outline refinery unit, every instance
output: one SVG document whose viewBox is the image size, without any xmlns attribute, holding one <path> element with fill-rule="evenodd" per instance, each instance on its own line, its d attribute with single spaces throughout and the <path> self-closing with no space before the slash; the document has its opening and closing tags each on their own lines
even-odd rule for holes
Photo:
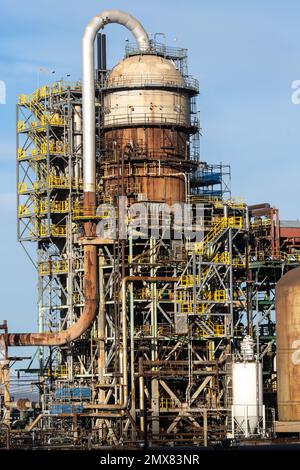
<svg viewBox="0 0 300 470">
<path fill-rule="evenodd" d="M 0 446 L 15 448 L 82 448 L 162 446 L 200 446 L 273 441 L 283 436 L 293 439 L 300 434 L 300 380 L 298 352 L 300 348 L 300 315 L 298 298 L 300 285 L 300 222 L 280 221 L 278 209 L 265 202 L 250 206 L 230 195 L 230 165 L 209 163 L 200 158 L 199 145 L 200 126 L 196 100 L 199 90 L 199 82 L 188 74 L 187 50 L 159 43 L 160 34 L 150 38 L 140 23 L 130 15 L 116 10 L 108 10 L 94 17 L 85 29 L 82 44 L 82 82 L 70 83 L 62 81 L 40 87 L 30 95 L 19 95 L 17 107 L 17 161 L 18 239 L 24 248 L 34 243 L 36 250 L 38 333 L 10 333 L 8 319 L 0 324 L 1 411 Z M 107 68 L 106 35 L 101 31 L 108 22 L 123 25 L 134 35 L 135 43 L 126 42 L 124 58 L 111 70 Z M 33 358 L 28 368 L 18 367 L 20 390 L 11 385 L 16 382 L 13 367 L 19 357 L 11 356 L 10 347 L 32 346 Z M 22 394 L 22 379 L 36 390 L 34 398 Z"/>
</svg>

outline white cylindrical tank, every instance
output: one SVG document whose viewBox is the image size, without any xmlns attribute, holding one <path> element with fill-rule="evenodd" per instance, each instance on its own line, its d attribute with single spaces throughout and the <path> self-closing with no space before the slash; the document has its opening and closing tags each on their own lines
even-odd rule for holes
<svg viewBox="0 0 300 470">
<path fill-rule="evenodd" d="M 234 362 L 232 366 L 233 407 L 233 415 L 241 430 L 247 436 L 250 434 L 254 434 L 259 423 L 259 419 L 263 416 L 263 404 L 262 381 L 262 368 L 261 363 L 254 361 L 244 361 L 242 362 Z"/>
</svg>

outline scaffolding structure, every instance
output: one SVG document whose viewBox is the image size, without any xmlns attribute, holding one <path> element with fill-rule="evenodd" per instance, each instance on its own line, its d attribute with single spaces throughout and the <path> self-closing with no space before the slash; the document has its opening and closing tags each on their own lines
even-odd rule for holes
<svg viewBox="0 0 300 470">
<path fill-rule="evenodd" d="M 103 53 L 98 62 L 96 90 L 97 206 L 88 213 L 83 208 L 82 165 L 82 91 L 80 83 L 59 82 L 41 87 L 31 95 L 20 95 L 17 107 L 17 149 L 18 237 L 21 243 L 33 242 L 37 245 L 38 308 L 39 332 L 64 330 L 79 318 L 84 308 L 84 279 L 83 248 L 85 241 L 83 225 L 100 223 L 102 229 L 110 218 L 112 208 L 120 214 L 120 197 L 125 197 L 128 205 L 142 201 L 147 215 L 158 215 L 148 223 L 127 212 L 126 238 L 122 237 L 117 217 L 117 239 L 95 237 L 98 253 L 98 281 L 99 302 L 97 320 L 80 339 L 65 346 L 38 349 L 38 405 L 27 413 L 23 430 L 14 429 L 10 436 L 12 446 L 99 448 L 103 446 L 178 445 L 204 445 L 220 443 L 227 439 L 232 427 L 232 361 L 245 335 L 251 335 L 256 343 L 256 354 L 263 363 L 265 401 L 270 417 L 275 407 L 276 376 L 273 363 L 275 351 L 274 291 L 276 283 L 285 271 L 299 264 L 299 254 L 287 247 L 280 249 L 278 230 L 278 212 L 254 216 L 243 201 L 232 199 L 230 191 L 230 166 L 220 164 L 214 165 L 199 161 L 199 126 L 195 101 L 199 83 L 188 76 L 186 49 L 169 48 L 152 40 L 150 54 L 173 60 L 182 77 L 181 89 L 189 98 L 190 125 L 185 127 L 178 116 L 177 122 L 162 113 L 164 123 L 152 121 L 150 127 L 161 131 L 160 148 L 155 147 L 155 132 L 146 147 L 142 141 L 120 138 L 118 127 L 132 128 L 149 125 L 148 115 L 134 121 L 129 113 L 120 124 L 105 118 L 104 99 L 111 90 L 143 89 L 174 90 L 178 85 L 144 77 L 136 82 L 127 76 L 120 82 L 110 81 Z M 186 173 L 186 202 L 191 209 L 187 232 L 177 234 L 177 223 L 171 215 L 167 217 L 160 203 L 143 199 L 142 177 L 157 178 L 166 175 L 166 168 L 173 175 Z M 180 142 L 172 141 L 174 131 L 188 141 L 188 150 L 181 161 L 178 155 Z M 139 51 L 127 43 L 126 57 L 135 56 Z M 272 418 L 267 423 L 267 432 L 272 436 Z M 100 35 L 98 39 L 101 49 L 106 40 Z"/>
</svg>

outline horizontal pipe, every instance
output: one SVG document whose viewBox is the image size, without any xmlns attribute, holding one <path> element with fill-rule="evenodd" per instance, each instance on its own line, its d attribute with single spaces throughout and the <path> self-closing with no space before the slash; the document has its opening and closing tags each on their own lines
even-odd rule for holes
<svg viewBox="0 0 300 470">
<path fill-rule="evenodd" d="M 271 207 L 269 203 L 259 203 L 261 204 L 249 205 L 248 208 L 249 210 L 264 209 L 270 209 Z"/>
<path fill-rule="evenodd" d="M 12 409 L 16 409 L 20 411 L 32 410 L 36 409 L 41 408 L 40 404 L 36 402 L 34 402 L 28 399 L 17 399 L 19 400 L 10 403 L 10 408 Z"/>
</svg>

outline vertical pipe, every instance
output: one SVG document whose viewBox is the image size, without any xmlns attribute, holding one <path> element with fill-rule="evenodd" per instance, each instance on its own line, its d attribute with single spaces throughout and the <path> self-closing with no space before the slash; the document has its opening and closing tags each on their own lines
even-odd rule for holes
<svg viewBox="0 0 300 470">
<path fill-rule="evenodd" d="M 3 422 L 6 428 L 6 446 L 8 450 L 10 447 L 10 416 L 11 412 L 10 401 L 9 372 L 8 350 L 7 335 L 8 331 L 6 319 L 1 326 L 4 331 L 4 333 L 1 346 L 3 347 L 4 351 L 1 351 L 4 357 L 3 358 L 2 365 L 0 362 L 1 379 L 0 384 L 2 381 L 4 390 L 3 391 L 4 406 L 5 414 Z"/>
<path fill-rule="evenodd" d="M 82 130 L 82 111 L 80 105 L 75 105 L 74 108 L 73 118 L 74 134 L 74 145 L 73 152 L 76 156 L 75 164 L 74 169 L 74 176 L 76 183 L 76 185 L 79 184 L 79 180 L 81 177 L 81 166 L 82 161 L 80 157 L 82 157 L 82 134 L 81 136 Z"/>
<path fill-rule="evenodd" d="M 139 398 L 140 418 L 140 426 L 141 432 L 144 432 L 145 418 L 144 420 L 145 406 L 145 397 L 144 386 L 143 365 L 143 358 L 141 357 L 140 356 L 138 365 L 139 369 Z"/>
<path fill-rule="evenodd" d="M 135 371 L 134 367 L 135 361 L 134 362 L 135 357 L 134 338 L 135 330 L 134 307 L 134 301 L 133 282 L 131 282 L 129 287 L 130 311 L 130 375 L 131 381 L 130 379 L 131 385 L 131 415 L 134 421 L 136 421 L 136 405 L 135 400 L 136 400 L 135 377 Z M 132 236 L 130 236 L 129 241 L 129 262 L 132 262 L 133 256 L 133 243 Z M 132 439 L 135 443 L 136 437 L 135 427 L 132 427 Z M 132 268 L 130 268 L 130 277 L 132 274 Z"/>
<path fill-rule="evenodd" d="M 102 70 L 105 71 L 107 70 L 107 65 L 106 48 L 106 35 L 104 34 L 102 34 L 101 54 L 102 56 Z"/>
<path fill-rule="evenodd" d="M 276 240 L 275 244 L 276 248 L 275 247 L 277 254 L 278 258 L 280 259 L 280 227 L 279 214 L 279 210 L 277 209 L 275 209 L 276 219 L 276 229 L 275 234 Z"/>
<path fill-rule="evenodd" d="M 234 323 L 233 302 L 233 276 L 232 255 L 232 228 L 229 228 L 229 257 L 230 261 L 229 270 L 229 293 L 230 299 L 229 297 L 230 312 L 231 330 L 230 334 L 233 339 L 234 335 Z"/>
<path fill-rule="evenodd" d="M 97 68 L 98 72 L 102 70 L 103 69 L 102 58 L 102 35 L 103 34 L 99 33 L 97 35 Z"/>
<path fill-rule="evenodd" d="M 206 408 L 203 412 L 203 419 L 204 437 L 204 447 L 207 447 L 208 445 L 208 423 L 207 414 L 207 410 Z"/>
<path fill-rule="evenodd" d="M 98 349 L 99 347 L 98 356 L 98 381 L 101 386 L 104 384 L 105 364 L 105 324 L 106 320 L 105 315 L 105 301 L 104 282 L 103 269 L 104 261 L 103 256 L 100 256 L 99 261 L 99 305 L 98 328 Z M 104 389 L 100 387 L 99 396 L 99 400 L 101 404 L 105 402 L 105 393 Z"/>
<path fill-rule="evenodd" d="M 157 316 L 157 284 L 152 282 L 151 287 L 151 334 L 152 338 L 151 355 L 151 360 L 154 364 L 158 357 L 158 342 L 157 337 L 158 333 Z M 151 377 L 151 397 L 152 419 L 152 435 L 154 439 L 158 437 L 160 428 L 159 417 L 159 385 L 157 377 Z M 155 262 L 155 246 L 156 240 L 151 236 L 150 243 L 150 260 L 151 268 L 150 272 L 152 277 L 156 277 L 156 270 L 154 266 Z M 152 370 L 156 370 L 156 367 L 152 367 Z"/>
</svg>

